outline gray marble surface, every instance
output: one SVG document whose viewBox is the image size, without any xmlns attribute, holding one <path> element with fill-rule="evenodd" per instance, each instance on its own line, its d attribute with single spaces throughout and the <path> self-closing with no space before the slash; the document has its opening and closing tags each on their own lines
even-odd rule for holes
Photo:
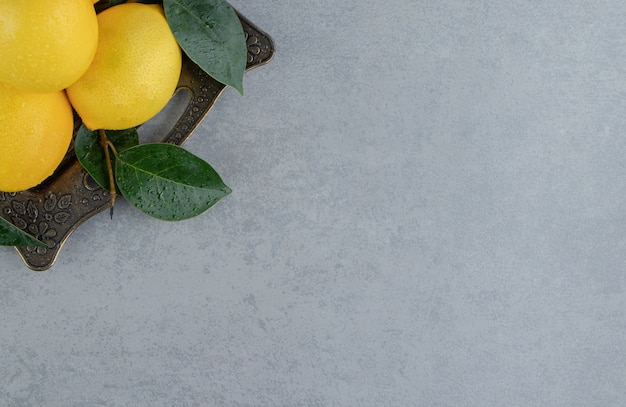
<svg viewBox="0 0 626 407">
<path fill-rule="evenodd" d="M 626 4 L 621 1 L 524 2 L 452 0 L 232 1 L 233 6 L 274 37 L 277 52 L 272 62 L 245 75 L 245 97 L 227 90 L 184 147 L 212 163 L 234 192 L 211 210 L 192 220 L 173 224 L 149 219 L 122 201 L 112 221 L 104 213 L 86 222 L 69 239 L 53 269 L 39 274 L 26 269 L 12 248 L 0 248 L 0 406 L 599 406 L 625 406 L 626 398 Z"/>
</svg>

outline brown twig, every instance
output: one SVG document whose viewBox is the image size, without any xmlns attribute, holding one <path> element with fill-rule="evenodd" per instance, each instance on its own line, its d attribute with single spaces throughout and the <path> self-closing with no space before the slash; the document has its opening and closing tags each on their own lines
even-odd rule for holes
<svg viewBox="0 0 626 407">
<path fill-rule="evenodd" d="M 102 129 L 99 129 L 98 132 L 100 139 L 100 143 L 104 151 L 107 170 L 109 178 L 109 191 L 111 200 L 110 203 L 110 218 L 112 219 L 113 215 L 114 207 L 116 196 L 116 189 L 113 171 L 109 149 L 111 149 L 117 158 L 117 152 L 114 145 L 110 141 L 106 135 L 106 131 Z"/>
</svg>

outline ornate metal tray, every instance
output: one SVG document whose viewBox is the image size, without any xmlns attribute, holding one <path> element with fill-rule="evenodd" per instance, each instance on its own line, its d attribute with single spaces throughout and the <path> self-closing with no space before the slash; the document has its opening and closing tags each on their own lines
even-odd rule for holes
<svg viewBox="0 0 626 407">
<path fill-rule="evenodd" d="M 15 247 L 28 268 L 37 271 L 42 271 L 51 267 L 56 259 L 65 241 L 76 228 L 89 218 L 109 208 L 110 198 L 108 192 L 97 185 L 81 166 L 74 155 L 72 145 L 63 161 L 54 174 L 36 188 L 16 193 L 0 192 L 0 216 L 6 219 L 46 243 L 48 247 Z M 206 74 L 196 65 L 185 57 L 177 91 L 187 91 L 190 96 L 189 101 L 174 126 L 163 138 L 164 142 L 180 145 L 187 139 L 211 108 L 225 87 Z M 271 59 L 274 53 L 273 39 L 238 12 L 246 36 L 248 53 L 247 70 L 263 65 Z M 75 132 L 80 125 L 80 120 L 75 120 Z"/>
</svg>

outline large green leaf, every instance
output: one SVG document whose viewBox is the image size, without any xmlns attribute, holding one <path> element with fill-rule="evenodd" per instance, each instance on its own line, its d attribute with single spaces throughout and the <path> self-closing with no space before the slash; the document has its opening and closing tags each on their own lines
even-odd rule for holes
<svg viewBox="0 0 626 407">
<path fill-rule="evenodd" d="M 100 142 L 98 131 L 92 131 L 82 125 L 77 132 L 75 142 L 75 152 L 79 161 L 96 182 L 102 187 L 109 190 L 109 179 L 104 150 Z M 139 137 L 136 129 L 132 128 L 131 129 L 114 131 L 110 130 L 106 131 L 107 138 L 115 147 L 118 153 L 135 146 L 139 144 Z M 115 157 L 111 153 L 111 159 L 113 168 L 115 164 Z"/>
<path fill-rule="evenodd" d="M 208 74 L 216 80 L 226 85 L 231 86 L 243 94 L 243 77 L 246 66 L 247 52 L 245 37 L 241 23 L 236 13 L 226 0 L 164 0 L 163 5 L 168 22 L 179 44 L 187 56 Z"/>
<path fill-rule="evenodd" d="M 217 172 L 206 162 L 180 147 L 171 144 L 153 143 L 133 147 L 119 154 L 115 168 L 116 182 L 124 198 L 140 210 L 153 217 L 164 220 L 182 220 L 196 216 L 205 211 L 231 192 L 230 188 L 224 184 Z"/>
<path fill-rule="evenodd" d="M 5 246 L 33 246 L 46 247 L 47 245 L 39 240 L 23 231 L 0 216 L 0 245 Z"/>
</svg>

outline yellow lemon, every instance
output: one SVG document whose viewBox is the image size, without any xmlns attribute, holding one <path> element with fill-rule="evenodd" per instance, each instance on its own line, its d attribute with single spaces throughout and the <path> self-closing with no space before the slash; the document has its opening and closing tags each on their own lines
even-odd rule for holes
<svg viewBox="0 0 626 407">
<path fill-rule="evenodd" d="M 96 50 L 98 33 L 96 13 L 92 3 L 85 0 L 65 0 L 61 1 L 39 0 L 16 1 L 12 0 L 0 0 L 0 82 L 10 85 L 24 91 L 44 93 L 62 90 L 78 79 L 86 70 L 91 62 Z"/>
<path fill-rule="evenodd" d="M 39 184 L 52 174 L 64 157 L 72 139 L 74 123 L 72 109 L 64 91 L 41 94 L 23 92 L 0 84 L 0 191 L 13 192 L 29 189 Z"/>
<path fill-rule="evenodd" d="M 91 130 L 102 129 L 120 130 L 129 128 L 142 124 L 158 113 L 169 101 L 177 86 L 182 64 L 182 53 L 165 17 L 162 7 L 154 4 L 124 3 L 107 9 L 98 14 L 99 38 L 96 54 L 92 63 L 84 75 L 67 89 L 69 99 L 85 125 Z"/>
</svg>

